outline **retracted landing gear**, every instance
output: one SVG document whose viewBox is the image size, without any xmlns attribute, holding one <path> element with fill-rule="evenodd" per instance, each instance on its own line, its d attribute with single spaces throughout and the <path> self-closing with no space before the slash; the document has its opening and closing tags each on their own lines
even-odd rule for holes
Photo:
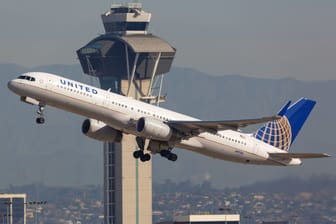
<svg viewBox="0 0 336 224">
<path fill-rule="evenodd" d="M 43 124 L 45 122 L 44 113 L 44 105 L 40 104 L 38 106 L 37 114 L 40 116 L 36 118 L 36 123 L 39 124 Z"/>
<path fill-rule="evenodd" d="M 149 160 L 151 159 L 151 155 L 147 153 L 144 153 L 145 142 L 145 138 L 137 137 L 136 136 L 136 140 L 139 150 L 135 151 L 133 154 L 134 158 L 139 159 L 139 157 L 142 162 L 150 161 Z"/>
<path fill-rule="evenodd" d="M 161 156 L 166 158 L 171 161 L 175 162 L 178 158 L 178 156 L 174 153 L 173 153 L 169 150 L 161 150 L 160 153 Z"/>
</svg>

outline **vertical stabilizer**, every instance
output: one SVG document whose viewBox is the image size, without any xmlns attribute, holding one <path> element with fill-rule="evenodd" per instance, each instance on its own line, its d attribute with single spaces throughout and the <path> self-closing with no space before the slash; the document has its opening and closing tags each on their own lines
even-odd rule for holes
<svg viewBox="0 0 336 224">
<path fill-rule="evenodd" d="M 269 122 L 255 132 L 254 134 L 256 138 L 266 143 L 283 150 L 288 151 L 291 145 L 294 141 L 313 108 L 316 102 L 312 100 L 304 98 L 302 98 L 292 105 L 290 105 L 290 101 L 281 109 L 278 115 L 283 117 L 281 119 Z"/>
</svg>

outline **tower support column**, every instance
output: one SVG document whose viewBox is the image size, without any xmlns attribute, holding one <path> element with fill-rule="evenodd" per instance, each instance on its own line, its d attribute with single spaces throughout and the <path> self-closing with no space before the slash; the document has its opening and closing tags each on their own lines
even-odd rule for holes
<svg viewBox="0 0 336 224">
<path fill-rule="evenodd" d="M 152 224 L 152 161 L 143 162 L 133 157 L 133 153 L 137 148 L 135 137 L 136 136 L 124 134 L 121 143 L 104 143 L 104 216 L 105 214 L 104 223 L 107 224 Z M 121 92 L 124 93 L 128 91 L 135 98 L 137 98 L 137 91 L 133 84 L 129 89 L 127 80 L 122 80 L 121 85 Z M 140 85 L 142 90 L 147 90 L 150 80 L 142 80 Z"/>
</svg>

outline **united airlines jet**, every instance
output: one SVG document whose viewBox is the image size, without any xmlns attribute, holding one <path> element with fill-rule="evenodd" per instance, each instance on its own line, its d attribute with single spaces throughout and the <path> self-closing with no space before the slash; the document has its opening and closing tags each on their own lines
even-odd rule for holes
<svg viewBox="0 0 336 224">
<path fill-rule="evenodd" d="M 9 89 L 21 97 L 21 101 L 38 106 L 36 122 L 40 124 L 45 123 L 44 108 L 48 105 L 87 117 L 82 126 L 82 132 L 87 136 L 100 141 L 109 142 L 120 142 L 124 133 L 135 135 L 138 148 L 132 156 L 144 162 L 151 159 L 151 155 L 144 152 L 145 144 L 152 155 L 157 153 L 171 161 L 177 161 L 177 155 L 172 152 L 172 148 L 182 148 L 211 157 L 218 159 L 247 164 L 268 165 L 293 166 L 302 164 L 301 159 L 329 157 L 326 153 L 291 153 L 290 148 L 315 104 L 313 100 L 302 98 L 295 103 L 287 102 L 276 116 L 266 117 L 255 119 L 220 121 L 204 121 L 182 114 L 130 98 L 62 77 L 48 73 L 36 72 L 22 74 L 17 78 L 8 82 Z M 239 130 L 249 125 L 253 125 L 263 123 L 261 127 L 253 133 L 244 133 Z"/>
</svg>

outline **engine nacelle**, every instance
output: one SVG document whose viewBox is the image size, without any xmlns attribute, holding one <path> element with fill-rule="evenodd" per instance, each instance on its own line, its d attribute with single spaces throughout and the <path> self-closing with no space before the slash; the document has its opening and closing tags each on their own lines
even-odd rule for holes
<svg viewBox="0 0 336 224">
<path fill-rule="evenodd" d="M 172 138 L 173 134 L 173 130 L 166 124 L 159 120 L 149 117 L 143 117 L 138 120 L 136 127 L 137 132 L 142 135 L 142 136 L 147 138 L 152 139 L 163 141 L 168 141 Z"/>
<path fill-rule="evenodd" d="M 92 119 L 85 119 L 82 125 L 82 133 L 87 136 L 96 140 L 106 142 L 120 142 L 122 138 L 122 134 L 120 131 L 116 130 L 113 128 L 100 121 Z"/>
</svg>

